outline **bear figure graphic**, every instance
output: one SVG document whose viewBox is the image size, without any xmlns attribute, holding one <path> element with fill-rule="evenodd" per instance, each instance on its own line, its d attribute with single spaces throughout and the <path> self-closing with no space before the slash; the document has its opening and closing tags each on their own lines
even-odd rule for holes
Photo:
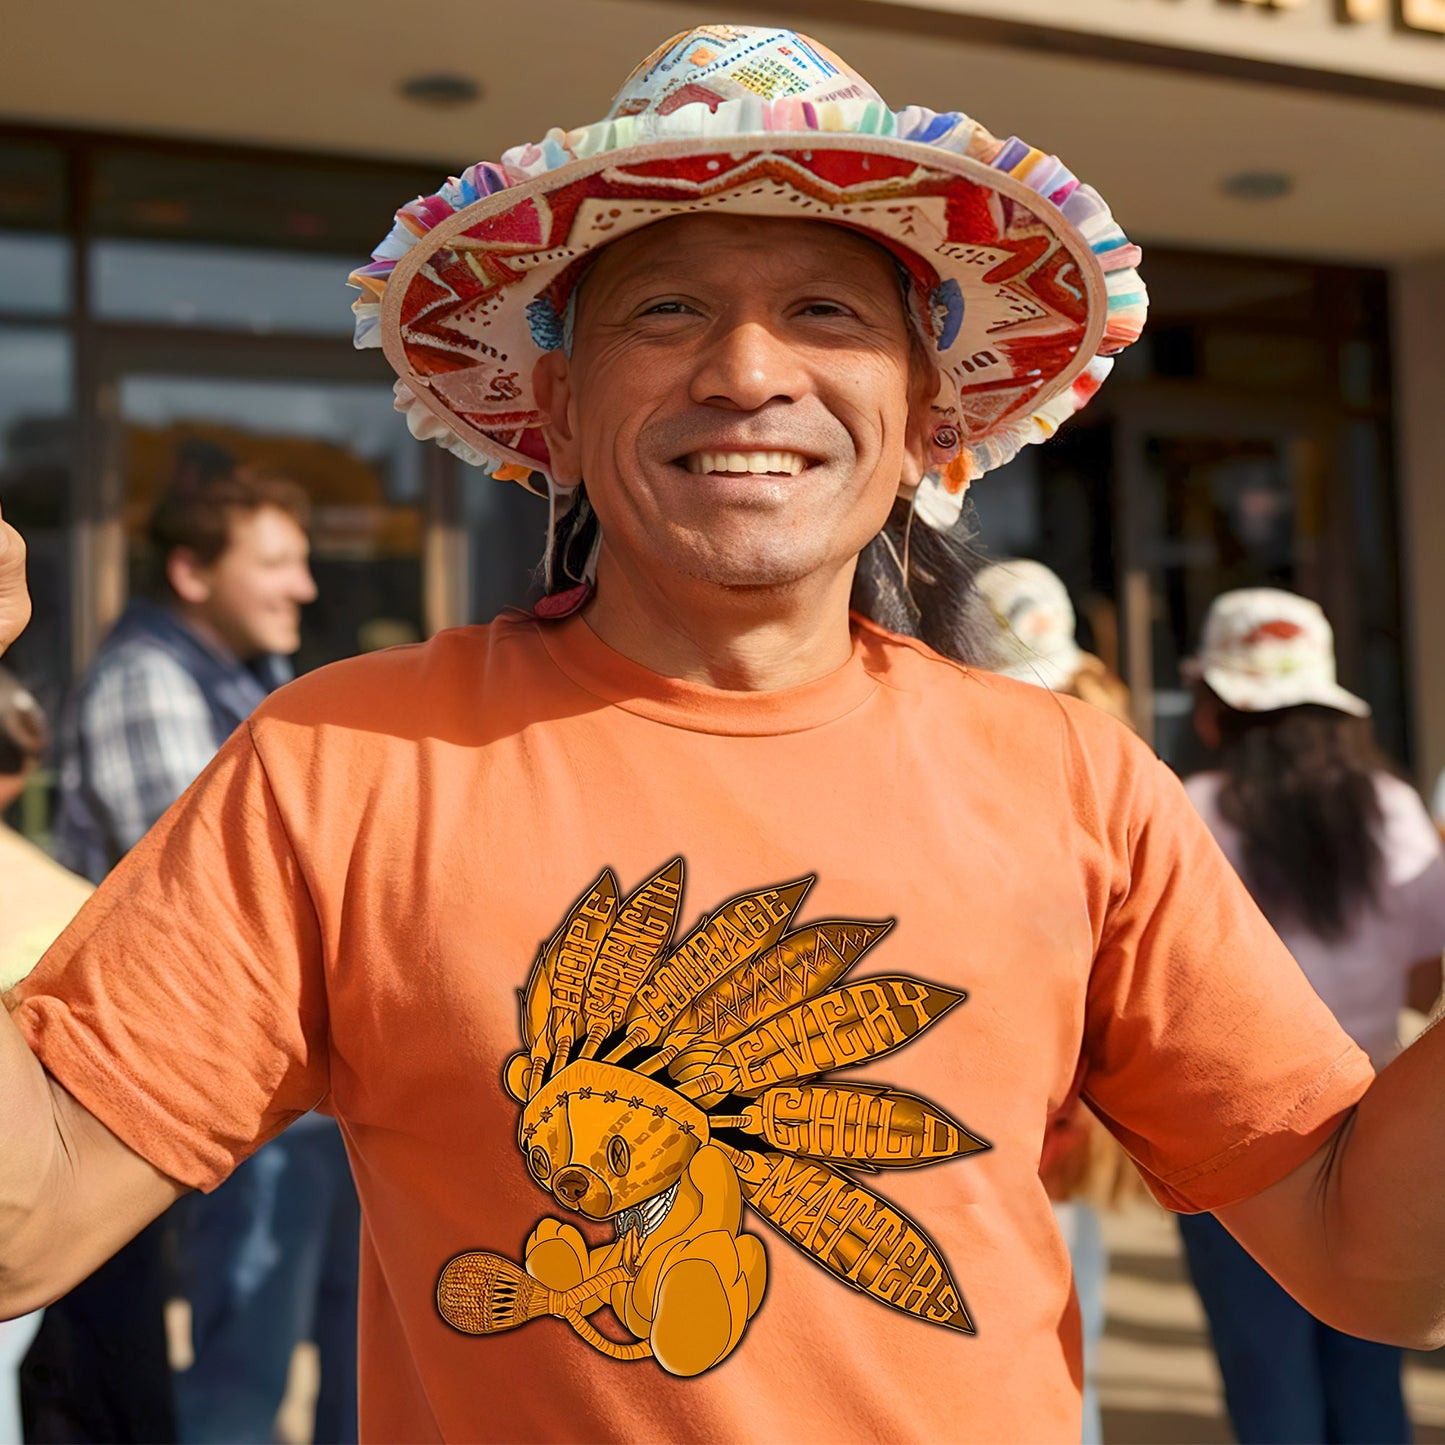
<svg viewBox="0 0 1445 1445">
<path fill-rule="evenodd" d="M 745 1206 L 843 1283 L 913 1317 L 966 1333 L 974 1328 L 944 1256 L 908 1216 L 852 1176 L 956 1159 L 989 1147 L 934 1104 L 901 1090 L 829 1077 L 903 1048 L 966 997 L 961 991 L 900 974 L 842 980 L 893 922 L 837 919 L 790 927 L 813 877 L 737 894 L 672 947 L 682 897 L 683 861 L 677 857 L 623 898 L 612 870 L 604 870 L 541 950 L 521 994 L 522 1049 L 506 1062 L 504 1087 L 522 1107 L 517 1141 L 529 1175 L 563 1208 L 596 1225 L 610 1224 L 614 1238 L 593 1246 L 576 1224 L 545 1216 L 527 1239 L 521 1263 L 476 1249 L 456 1255 L 440 1273 L 436 1298 L 443 1320 L 464 1334 L 487 1335 L 550 1316 L 562 1319 L 589 1345 L 616 1360 L 652 1359 L 674 1376 L 699 1375 L 728 1357 L 763 1300 L 768 1261 L 760 1238 L 743 1230 Z M 633 1339 L 619 1343 L 588 1318 L 608 1305 Z"/>
</svg>

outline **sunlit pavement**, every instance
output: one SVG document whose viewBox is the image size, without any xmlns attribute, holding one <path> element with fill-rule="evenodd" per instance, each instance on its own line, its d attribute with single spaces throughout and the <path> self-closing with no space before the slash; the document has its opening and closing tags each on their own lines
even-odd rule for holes
<svg viewBox="0 0 1445 1445">
<path fill-rule="evenodd" d="M 1233 1438 L 1223 1406 L 1218 1371 L 1210 1348 L 1202 1308 L 1187 1282 L 1173 1217 L 1143 1204 L 1104 1218 L 1112 1263 L 1107 1289 L 1107 1329 L 1100 1355 L 1099 1380 L 1105 1439 L 1111 1445 L 1165 1445 L 1175 1442 L 1230 1442 Z M 1407 1394 L 1419 1442 L 1445 1442 L 1445 1353 L 1410 1356 L 1406 1369 Z"/>
</svg>

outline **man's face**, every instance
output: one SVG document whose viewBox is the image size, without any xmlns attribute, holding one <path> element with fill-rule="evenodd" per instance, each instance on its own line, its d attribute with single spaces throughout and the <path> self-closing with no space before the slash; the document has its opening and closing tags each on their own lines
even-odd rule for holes
<svg viewBox="0 0 1445 1445">
<path fill-rule="evenodd" d="M 573 355 L 553 353 L 538 365 L 538 396 L 554 420 L 548 436 L 559 481 L 584 480 L 602 526 L 605 552 L 641 574 L 675 573 L 725 587 L 772 587 L 837 573 L 881 529 L 901 483 L 921 476 L 923 427 L 937 377 L 916 359 L 895 264 L 882 248 L 838 226 L 801 221 L 690 215 L 654 225 L 609 246 L 589 273 L 578 297 Z"/>
<path fill-rule="evenodd" d="M 272 505 L 232 516 L 227 548 L 211 566 L 194 568 L 191 575 L 200 588 L 193 605 L 239 657 L 245 659 L 263 653 L 292 654 L 300 647 L 300 607 L 316 598 L 316 588 L 309 569 L 309 544 L 303 528 L 285 511 Z"/>
</svg>

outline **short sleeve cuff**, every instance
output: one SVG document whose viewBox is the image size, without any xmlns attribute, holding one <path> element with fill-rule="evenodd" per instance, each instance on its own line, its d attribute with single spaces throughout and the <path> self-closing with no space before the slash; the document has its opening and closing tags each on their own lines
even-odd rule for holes
<svg viewBox="0 0 1445 1445">
<path fill-rule="evenodd" d="M 21 983 L 22 1001 L 12 1016 L 26 1042 L 48 1073 L 84 1107 L 132 1150 L 177 1183 L 209 1193 L 232 1172 L 240 1160 L 202 1131 L 178 1119 L 146 1092 L 143 1084 L 100 1049 L 90 1033 L 60 999 L 43 994 L 25 1000 Z"/>
<path fill-rule="evenodd" d="M 1366 1055 L 1353 1044 L 1317 1077 L 1316 1081 L 1271 1128 L 1256 1131 L 1215 1156 L 1160 1177 L 1140 1164 L 1140 1174 L 1159 1203 L 1175 1213 L 1194 1213 L 1217 1210 L 1258 1195 L 1307 1161 L 1325 1144 L 1373 1082 L 1374 1071 Z"/>
</svg>

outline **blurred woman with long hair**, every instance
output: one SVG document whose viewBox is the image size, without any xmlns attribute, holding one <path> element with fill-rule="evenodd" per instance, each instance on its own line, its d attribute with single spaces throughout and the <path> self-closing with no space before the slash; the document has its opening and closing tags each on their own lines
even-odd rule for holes
<svg viewBox="0 0 1445 1445">
<path fill-rule="evenodd" d="M 1445 935 L 1445 855 L 1419 794 L 1390 770 L 1371 738 L 1368 704 L 1338 685 L 1330 624 L 1314 602 L 1281 590 L 1250 589 L 1222 594 L 1211 607 L 1193 672 L 1196 683 L 1195 727 L 1203 742 L 1218 752 L 1218 767 L 1187 779 L 1186 788 L 1217 840 L 1321 997 L 1379 1068 L 1396 1052 L 1399 1012 L 1407 1003 L 1428 1012 L 1439 994 Z M 1241 1445 L 1269 1441 L 1365 1442 L 1409 1440 L 1410 1428 L 1402 1394 L 1400 1349 L 1347 1336 L 1316 1320 L 1288 1296 L 1209 1213 L 1179 1218 L 1190 1271 L 1208 1316 L 1232 1420 Z"/>
</svg>

